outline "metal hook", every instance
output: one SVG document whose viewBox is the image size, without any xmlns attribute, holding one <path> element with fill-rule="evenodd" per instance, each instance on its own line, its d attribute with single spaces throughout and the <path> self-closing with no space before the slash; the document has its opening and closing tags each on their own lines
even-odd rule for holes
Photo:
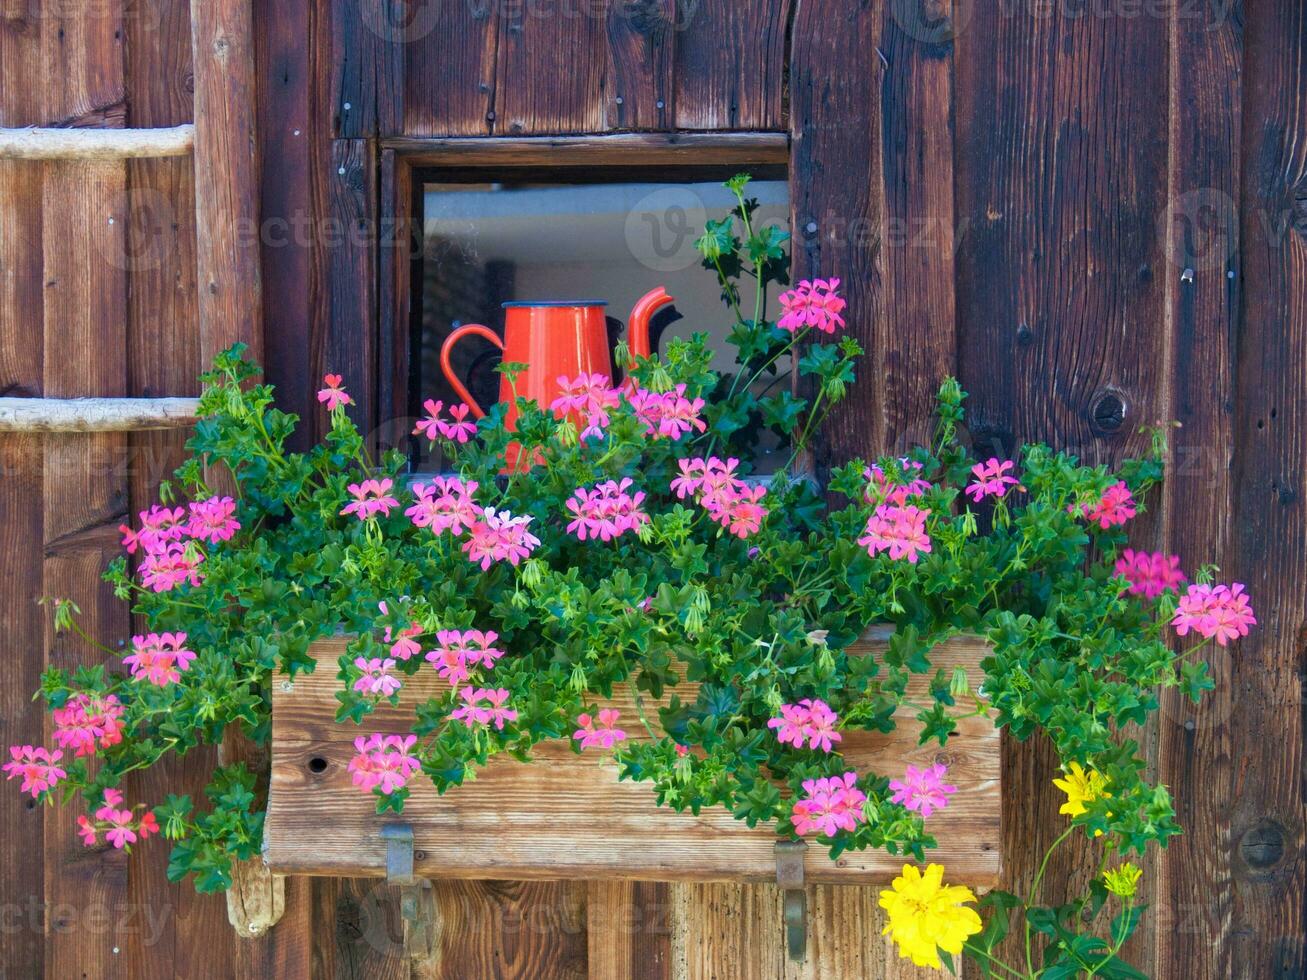
<svg viewBox="0 0 1307 980">
<path fill-rule="evenodd" d="M 405 934 L 405 949 L 410 958 L 426 958 L 433 954 L 435 934 L 435 914 L 434 897 L 429 881 L 415 877 L 415 858 L 413 829 L 410 824 L 388 824 L 381 827 L 380 835 L 386 842 L 386 882 L 400 887 L 400 905 Z"/>
<path fill-rule="evenodd" d="M 783 891 L 783 919 L 786 932 L 788 955 L 793 962 L 802 962 L 806 956 L 807 930 L 807 915 L 806 892 L 804 886 L 804 864 L 807 846 L 803 841 L 777 841 L 774 848 L 776 867 L 777 884 Z"/>
</svg>

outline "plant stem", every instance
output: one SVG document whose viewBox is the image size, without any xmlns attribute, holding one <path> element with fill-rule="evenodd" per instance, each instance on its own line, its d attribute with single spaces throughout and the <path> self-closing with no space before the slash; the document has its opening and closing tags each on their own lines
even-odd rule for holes
<svg viewBox="0 0 1307 980">
<path fill-rule="evenodd" d="M 1046 871 L 1049 860 L 1054 850 L 1075 830 L 1072 824 L 1052 843 L 1045 853 L 1031 887 L 1029 895 L 1025 901 L 1023 910 L 1025 939 L 1025 948 L 1027 969 L 1033 976 L 1034 970 L 1033 966 L 1031 926 L 1028 916 L 1028 910 L 1033 904 L 1041 882 Z"/>
</svg>

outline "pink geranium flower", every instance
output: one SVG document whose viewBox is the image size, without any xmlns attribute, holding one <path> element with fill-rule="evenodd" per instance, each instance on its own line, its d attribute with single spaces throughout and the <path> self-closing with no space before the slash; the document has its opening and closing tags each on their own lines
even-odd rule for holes
<svg viewBox="0 0 1307 980">
<path fill-rule="evenodd" d="M 52 710 L 54 726 L 52 736 L 59 748 L 71 750 L 75 758 L 95 754 L 98 748 L 108 748 L 122 741 L 122 734 L 125 724 L 121 719 L 125 709 L 117 696 L 83 693 L 72 696 L 62 707 Z"/>
<path fill-rule="evenodd" d="M 1093 505 L 1070 505 L 1067 509 L 1072 514 L 1085 517 L 1091 523 L 1097 523 L 1101 529 L 1106 529 L 1124 524 L 1136 515 L 1136 505 L 1130 490 L 1124 482 L 1119 481 L 1107 488 L 1099 502 Z"/>
<path fill-rule="evenodd" d="M 464 481 L 457 477 L 435 476 L 430 485 L 419 483 L 412 488 L 416 503 L 405 511 L 416 527 L 430 527 L 432 532 L 438 535 L 446 531 L 459 536 L 478 519 L 482 512 L 472 497 L 479 485 L 476 481 Z"/>
<path fill-rule="evenodd" d="M 934 811 L 942 809 L 947 805 L 949 796 L 956 792 L 956 787 L 943 783 L 942 778 L 947 772 L 947 766 L 937 763 L 929 767 L 920 769 L 908 764 L 903 778 L 890 780 L 889 787 L 893 792 L 892 802 L 904 805 L 910 811 L 920 812 L 922 816 L 928 818 Z"/>
<path fill-rule="evenodd" d="M 10 747 L 11 760 L 2 767 L 9 780 L 21 778 L 21 791 L 30 793 L 33 798 L 50 789 L 67 776 L 66 771 L 58 765 L 64 754 L 58 750 L 50 751 L 41 746 L 26 745 Z"/>
<path fill-rule="evenodd" d="M 558 418 L 570 417 L 582 424 L 579 437 L 582 441 L 591 436 L 602 436 L 610 421 L 610 411 L 620 403 L 620 393 L 612 388 L 610 377 L 597 373 L 583 373 L 570 380 L 564 376 L 557 378 L 560 393 L 549 406 Z"/>
<path fill-rule="evenodd" d="M 451 718 L 463 722 L 467 727 L 471 728 L 493 724 L 496 729 L 502 731 L 506 722 L 515 721 L 519 714 L 514 710 L 503 706 L 510 693 L 507 689 L 464 688 L 459 694 L 464 704 L 451 713 Z"/>
<path fill-rule="evenodd" d="M 841 776 L 807 780 L 802 784 L 806 795 L 793 804 L 792 817 L 796 832 L 801 835 L 820 833 L 832 838 L 840 830 L 852 831 L 864 820 L 863 807 L 868 797 L 857 787 L 857 773 L 850 771 Z"/>
<path fill-rule="evenodd" d="M 470 561 L 480 564 L 483 570 L 488 570 L 493 562 L 506 560 L 515 567 L 540 544 L 540 540 L 528 531 L 533 517 L 527 516 L 515 517 L 507 511 L 497 512 L 492 508 L 486 508 L 470 528 L 469 538 L 462 546 Z"/>
<path fill-rule="evenodd" d="M 901 471 L 888 474 L 880 464 L 873 464 L 864 470 L 864 476 L 868 482 L 866 498 L 869 503 L 887 503 L 899 506 L 906 504 L 911 498 L 920 496 L 932 489 L 934 485 L 920 476 L 924 468 L 921 462 L 904 457 L 897 460 Z"/>
<path fill-rule="evenodd" d="M 566 506 L 573 518 L 565 529 L 583 541 L 588 538 L 598 538 L 606 542 L 650 522 L 650 517 L 641 507 L 646 495 L 642 492 L 629 493 L 633 480 L 624 477 L 620 482 L 609 480 L 591 489 L 577 488 L 574 497 L 567 501 Z"/>
<path fill-rule="evenodd" d="M 171 543 L 180 542 L 187 532 L 186 509 L 181 507 L 171 508 L 155 505 L 148 511 L 140 511 L 139 516 L 141 527 L 139 531 L 134 531 L 127 525 L 120 525 L 119 530 L 123 535 L 122 543 L 128 554 L 135 554 L 139 547 L 148 555 L 163 552 Z"/>
<path fill-rule="evenodd" d="M 438 437 L 463 445 L 476 433 L 476 424 L 466 420 L 470 410 L 466 404 L 461 403 L 450 407 L 449 412 L 452 421 L 446 421 L 440 417 L 443 407 L 443 402 L 429 399 L 424 402 L 424 409 L 428 416 L 419 420 L 414 431 L 413 435 L 424 435 L 433 443 Z"/>
<path fill-rule="evenodd" d="M 334 374 L 326 374 L 323 379 L 325 387 L 317 392 L 317 397 L 320 403 L 325 403 L 329 411 L 333 411 L 337 408 L 353 403 L 352 398 L 344 390 L 342 383 L 342 376 Z"/>
<path fill-rule="evenodd" d="M 714 456 L 706 460 L 699 458 L 678 460 L 680 474 L 671 481 L 671 489 L 681 500 L 691 496 L 723 527 L 743 539 L 758 531 L 769 510 L 760 503 L 767 490 L 761 485 L 752 486 L 735 475 L 739 461 L 732 457 L 724 461 Z"/>
<path fill-rule="evenodd" d="M 488 671 L 492 669 L 497 661 L 504 656 L 504 651 L 494 647 L 499 635 L 493 631 L 473 630 L 464 631 L 452 630 L 442 630 L 437 633 L 438 646 L 427 653 L 425 659 L 436 667 L 438 674 L 455 689 L 470 676 L 470 669 L 478 666 Z"/>
<path fill-rule="evenodd" d="M 1232 586 L 1195 584 L 1190 586 L 1180 601 L 1172 621 L 1178 635 L 1185 636 L 1191 628 L 1206 639 L 1214 638 L 1219 646 L 1226 646 L 1231 641 L 1247 635 L 1250 627 L 1257 623 L 1243 584 L 1235 582 Z"/>
<path fill-rule="evenodd" d="M 402 686 L 402 681 L 391 673 L 396 664 L 393 658 L 373 658 L 357 657 L 353 665 L 363 674 L 354 683 L 353 688 L 356 692 L 374 695 L 385 698 L 392 697 Z"/>
<path fill-rule="evenodd" d="M 183 646 L 188 636 L 183 632 L 174 633 L 166 632 L 162 634 L 135 635 L 131 638 L 133 652 L 123 658 L 124 666 L 128 667 L 134 680 L 147 682 L 157 686 L 165 686 L 180 680 L 180 672 L 188 669 L 197 654 Z"/>
<path fill-rule="evenodd" d="M 411 754 L 417 740 L 415 735 L 404 736 L 375 734 L 365 737 L 357 737 L 354 742 L 356 753 L 348 767 L 353 783 L 366 792 L 376 789 L 385 794 L 393 793 L 404 787 L 412 776 L 421 769 L 421 761 Z"/>
<path fill-rule="evenodd" d="M 234 516 L 236 505 L 231 497 L 221 497 L 214 496 L 205 501 L 193 502 L 189 505 L 190 518 L 185 530 L 192 538 L 213 544 L 228 540 L 242 527 Z"/>
<path fill-rule="evenodd" d="M 838 715 L 821 699 L 804 699 L 796 704 L 782 704 L 780 718 L 773 718 L 768 721 L 768 728 L 778 729 L 778 740 L 784 744 L 790 744 L 797 748 L 807 747 L 827 752 L 832 751 L 833 744 L 842 741 L 842 736 L 836 729 Z"/>
<path fill-rule="evenodd" d="M 1008 473 L 1016 465 L 1010 460 L 1000 460 L 994 456 L 987 460 L 972 467 L 971 472 L 977 479 L 966 487 L 966 493 L 977 503 L 989 495 L 1001 499 L 1006 493 L 1009 486 L 1019 485 L 1019 481 Z"/>
<path fill-rule="evenodd" d="M 1167 590 L 1178 592 L 1179 588 L 1187 579 L 1179 565 L 1180 557 L 1159 552 L 1148 553 L 1126 548 L 1117 559 L 1114 567 L 1115 573 L 1129 582 L 1128 593 L 1154 599 Z"/>
<path fill-rule="evenodd" d="M 804 328 L 815 328 L 829 334 L 846 325 L 842 315 L 847 303 L 837 292 L 840 278 L 801 280 L 795 288 L 782 294 L 779 298 L 783 313 L 777 325 L 781 329 L 793 333 Z"/>
<path fill-rule="evenodd" d="M 627 400 L 646 427 L 646 434 L 655 438 L 666 438 L 677 441 L 685 434 L 691 431 L 706 431 L 706 423 L 700 416 L 705 404 L 702 398 L 685 398 L 686 384 L 678 384 L 672 391 L 657 393 L 635 386 L 626 396 Z"/>
<path fill-rule="evenodd" d="M 383 516 L 388 516 L 391 509 L 398 506 L 398 500 L 391 495 L 393 480 L 388 478 L 380 480 L 369 479 L 357 484 L 349 484 L 347 488 L 354 499 L 339 512 L 343 516 L 353 514 L 360 520 L 367 520 L 379 513 Z"/>
<path fill-rule="evenodd" d="M 620 717 L 620 711 L 610 708 L 599 710 L 597 722 L 589 713 L 578 714 L 577 723 L 579 727 L 573 734 L 573 739 L 579 741 L 581 749 L 596 747 L 607 749 L 627 738 L 626 733 L 616 727 Z"/>
<path fill-rule="evenodd" d="M 94 846 L 97 841 L 97 833 L 103 829 L 107 841 L 120 850 L 139 840 L 144 840 L 160 831 L 154 813 L 148 809 L 138 818 L 134 809 L 121 808 L 123 798 L 120 791 L 110 788 L 104 791 L 104 802 L 94 812 L 94 821 L 84 815 L 78 818 L 79 833 L 85 846 Z"/>
<path fill-rule="evenodd" d="M 925 525 L 929 512 L 910 504 L 899 506 L 885 503 L 878 506 L 869 519 L 863 536 L 858 539 L 858 544 L 864 546 L 872 557 L 883 551 L 888 551 L 891 559 L 896 560 L 905 558 L 914 565 L 921 554 L 930 553 L 932 546 Z"/>
<path fill-rule="evenodd" d="M 148 553 L 141 565 L 142 584 L 157 593 L 168 591 L 182 584 L 199 585 L 203 578 L 198 566 L 204 562 L 204 555 L 192 547 L 188 548 L 178 543 L 169 543 L 160 550 Z"/>
</svg>

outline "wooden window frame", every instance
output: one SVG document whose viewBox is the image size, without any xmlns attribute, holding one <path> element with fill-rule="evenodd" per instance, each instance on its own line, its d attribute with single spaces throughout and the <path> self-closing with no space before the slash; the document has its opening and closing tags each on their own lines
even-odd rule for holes
<svg viewBox="0 0 1307 980">
<path fill-rule="evenodd" d="M 541 179 L 583 179 L 590 174 L 667 181 L 686 180 L 708 168 L 779 168 L 787 171 L 791 164 L 790 137 L 784 132 L 736 132 L 732 133 L 643 133 L 570 137 L 387 138 L 380 141 L 380 226 L 394 231 L 382 240 L 377 263 L 378 291 L 377 404 L 381 420 L 409 418 L 414 412 L 410 399 L 410 345 L 416 312 L 420 310 L 423 183 L 430 177 L 461 175 L 466 179 L 469 170 L 502 171 L 524 170 Z"/>
</svg>

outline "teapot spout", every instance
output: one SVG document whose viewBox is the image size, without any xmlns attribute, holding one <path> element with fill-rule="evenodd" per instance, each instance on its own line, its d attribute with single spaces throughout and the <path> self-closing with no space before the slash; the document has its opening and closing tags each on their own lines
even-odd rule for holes
<svg viewBox="0 0 1307 980">
<path fill-rule="evenodd" d="M 642 297 L 635 305 L 630 315 L 629 323 L 628 342 L 631 357 L 627 369 L 635 368 L 636 357 L 647 357 L 651 355 L 650 332 L 650 324 L 653 314 L 660 309 L 674 302 L 674 298 L 668 294 L 665 287 L 659 286 Z"/>
</svg>

